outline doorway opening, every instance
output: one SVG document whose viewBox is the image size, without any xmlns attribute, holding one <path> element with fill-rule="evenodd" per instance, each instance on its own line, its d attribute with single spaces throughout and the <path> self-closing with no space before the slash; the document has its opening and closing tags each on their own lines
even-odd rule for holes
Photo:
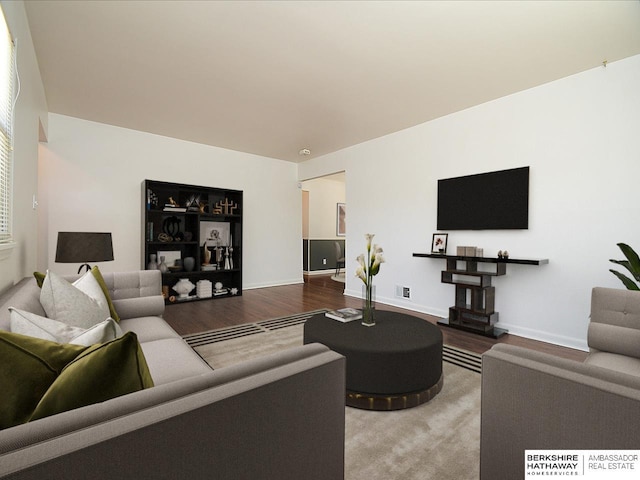
<svg viewBox="0 0 640 480">
<path fill-rule="evenodd" d="M 302 209 L 303 275 L 325 275 L 330 274 L 333 280 L 345 283 L 346 234 L 348 226 L 347 219 L 346 190 L 345 171 L 301 182 L 302 188 Z"/>
</svg>

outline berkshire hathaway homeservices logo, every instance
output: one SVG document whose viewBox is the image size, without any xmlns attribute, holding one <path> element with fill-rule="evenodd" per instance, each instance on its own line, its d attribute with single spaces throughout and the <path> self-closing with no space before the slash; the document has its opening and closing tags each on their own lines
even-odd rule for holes
<svg viewBox="0 0 640 480">
<path fill-rule="evenodd" d="M 640 450 L 526 450 L 524 458 L 525 466 L 525 480 L 545 478 L 558 478 L 575 477 L 585 480 L 630 480 L 640 478 Z"/>
</svg>

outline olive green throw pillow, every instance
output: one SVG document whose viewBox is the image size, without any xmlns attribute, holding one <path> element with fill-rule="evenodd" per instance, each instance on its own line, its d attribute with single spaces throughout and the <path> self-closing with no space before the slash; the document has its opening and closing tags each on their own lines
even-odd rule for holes
<svg viewBox="0 0 640 480">
<path fill-rule="evenodd" d="M 94 266 L 91 271 L 101 288 L 105 296 L 110 312 L 110 317 L 114 319 L 118 323 L 120 322 L 120 318 L 117 313 L 110 297 L 109 291 L 107 287 L 106 283 L 98 267 L 99 266 Z"/>
<path fill-rule="evenodd" d="M 106 299 L 110 313 L 110 317 L 119 323 L 120 319 L 111 300 L 109 291 L 105 281 L 98 267 L 99 266 L 94 266 L 91 270 L 92 273 L 99 285 Z M 42 288 L 42 286 L 46 277 L 45 273 L 38 272 L 34 272 L 33 274 L 39 287 Z"/>
<path fill-rule="evenodd" d="M 0 397 L 0 429 L 27 422 L 31 416 L 41 398 L 62 371 L 67 364 L 88 348 L 84 346 L 58 343 L 0 330 L 0 383 L 2 390 Z"/>
<path fill-rule="evenodd" d="M 153 382 L 145 359 L 135 333 L 130 332 L 112 341 L 87 347 L 41 340 L 14 333 L 0 331 L 0 383 L 4 390 L 0 398 L 0 428 L 5 428 L 80 407 L 104 401 L 153 386 Z"/>
</svg>

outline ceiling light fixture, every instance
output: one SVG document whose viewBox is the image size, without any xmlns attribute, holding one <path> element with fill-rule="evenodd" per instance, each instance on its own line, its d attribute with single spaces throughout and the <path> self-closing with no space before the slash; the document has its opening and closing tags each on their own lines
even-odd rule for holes
<svg viewBox="0 0 640 480">
<path fill-rule="evenodd" d="M 307 156 L 311 155 L 311 150 L 307 148 L 304 148 L 299 151 L 299 155 L 303 156 Z"/>
</svg>

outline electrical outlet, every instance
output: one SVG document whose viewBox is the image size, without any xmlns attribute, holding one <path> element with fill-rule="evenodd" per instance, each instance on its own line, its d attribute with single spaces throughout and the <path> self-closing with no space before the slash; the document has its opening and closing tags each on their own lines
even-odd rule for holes
<svg viewBox="0 0 640 480">
<path fill-rule="evenodd" d="M 396 285 L 395 293 L 396 297 L 408 299 L 412 298 L 411 297 L 411 288 L 406 286 Z"/>
<path fill-rule="evenodd" d="M 328 264 L 327 263 L 327 259 L 325 258 L 323 258 L 322 263 L 324 265 Z"/>
</svg>

